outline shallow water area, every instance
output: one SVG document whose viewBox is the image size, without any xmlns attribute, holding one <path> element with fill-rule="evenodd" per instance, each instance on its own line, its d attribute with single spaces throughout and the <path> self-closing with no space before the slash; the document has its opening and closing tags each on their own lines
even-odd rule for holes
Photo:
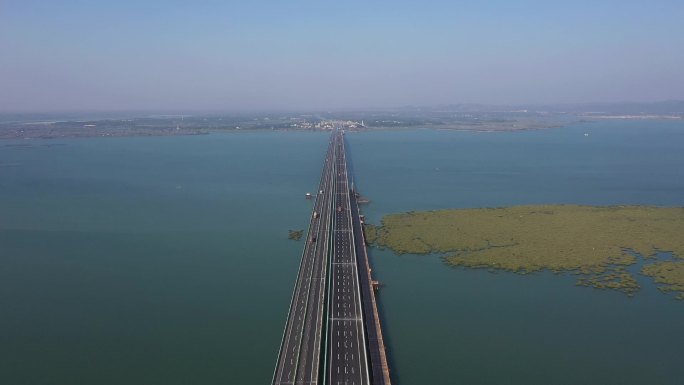
<svg viewBox="0 0 684 385">
<path fill-rule="evenodd" d="M 379 292 L 396 384 L 440 383 L 499 384 L 503 383 L 552 384 L 641 384 L 645 383 L 678 384 L 684 372 L 679 362 L 684 336 L 680 323 L 684 316 L 684 303 L 660 292 L 648 277 L 636 276 L 642 288 L 632 299 L 619 292 L 575 286 L 577 275 L 546 272 L 524 275 L 480 269 L 451 268 L 435 256 L 397 256 L 386 250 L 372 249 L 375 275 L 385 285 Z M 684 126 L 671 122 L 600 122 L 549 130 L 507 133 L 452 132 L 428 130 L 398 133 L 391 137 L 373 133 L 348 135 L 358 186 L 372 203 L 362 209 L 372 224 L 389 213 L 450 208 L 487 207 L 545 203 L 572 203 L 592 205 L 636 204 L 684 206 Z"/>
<path fill-rule="evenodd" d="M 79 139 L 47 141 L 0 142 L 0 163 L 14 166 L 0 169 L 0 302 L 0 384 L 163 384 L 269 383 L 274 364 L 303 244 L 288 240 L 288 228 L 306 228 L 312 203 L 304 199 L 304 193 L 317 185 L 328 135 L 324 134 L 270 132 L 182 137 Z"/>
<path fill-rule="evenodd" d="M 306 229 L 313 204 L 303 194 L 316 190 L 328 137 L 325 133 L 246 132 L 184 137 L 75 139 L 0 142 L 0 361 L 0 384 L 204 384 L 227 383 L 262 384 L 271 380 L 303 245 L 288 239 L 288 229 Z M 684 302 L 644 287 L 632 299 L 620 293 L 575 286 L 574 275 L 493 273 L 486 270 L 450 268 L 437 257 L 404 255 L 373 249 L 374 273 L 384 285 L 379 295 L 391 357 L 393 381 L 397 384 L 491 384 L 514 383 L 537 384 L 678 384 L 684 375 L 680 360 L 683 341 Z M 348 147 L 357 186 L 372 202 L 362 208 L 369 221 L 376 223 L 383 215 L 405 211 L 543 203 L 684 205 L 684 128 L 680 122 L 595 122 L 551 130 L 497 133 L 421 130 L 348 133 Z"/>
</svg>

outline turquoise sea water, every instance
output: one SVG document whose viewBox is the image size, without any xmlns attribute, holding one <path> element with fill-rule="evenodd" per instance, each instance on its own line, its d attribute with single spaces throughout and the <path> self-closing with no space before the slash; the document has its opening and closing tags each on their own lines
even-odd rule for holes
<svg viewBox="0 0 684 385">
<path fill-rule="evenodd" d="M 207 384 L 228 383 L 261 384 L 270 382 L 303 243 L 287 240 L 287 230 L 306 227 L 312 206 L 302 195 L 316 189 L 328 135 L 315 133 L 244 133 L 187 137 L 0 141 L 0 384 Z M 385 285 L 379 294 L 396 384 L 678 384 L 684 376 L 682 360 L 684 304 L 658 292 L 645 278 L 644 287 L 632 300 L 622 294 L 575 287 L 573 277 L 539 273 L 530 276 L 451 268 L 431 256 L 396 256 L 389 251 L 372 250 L 375 274 Z M 372 223 L 386 214 L 410 210 L 545 203 L 684 205 L 684 124 L 678 122 L 622 121 L 581 124 L 560 129 L 506 133 L 484 133 L 424 130 L 348 134 L 348 141 L 358 188 L 373 201 L 363 210 Z"/>
</svg>

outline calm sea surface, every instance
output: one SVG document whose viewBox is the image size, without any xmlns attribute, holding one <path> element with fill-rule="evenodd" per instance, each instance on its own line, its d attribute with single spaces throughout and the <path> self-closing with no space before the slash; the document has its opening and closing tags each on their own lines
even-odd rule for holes
<svg viewBox="0 0 684 385">
<path fill-rule="evenodd" d="M 309 133 L 245 133 L 184 137 L 124 138 L 0 141 L 0 384 L 267 384 L 271 379 L 303 244 L 287 240 L 287 230 L 307 227 L 311 205 L 302 195 L 317 188 L 328 135 Z M 435 256 L 396 256 L 389 251 L 373 250 L 374 272 L 384 284 L 380 297 L 395 384 L 680 384 L 683 376 L 684 303 L 662 294 L 643 278 L 643 289 L 631 300 L 622 294 L 574 286 L 574 277 L 537 274 L 527 276 L 448 268 Z M 560 129 L 511 133 L 482 133 L 424 130 L 348 134 L 357 187 L 373 201 L 364 210 L 370 222 L 377 222 L 385 214 L 410 210 L 548 203 L 684 205 L 684 122 L 620 121 L 581 124 Z"/>
</svg>

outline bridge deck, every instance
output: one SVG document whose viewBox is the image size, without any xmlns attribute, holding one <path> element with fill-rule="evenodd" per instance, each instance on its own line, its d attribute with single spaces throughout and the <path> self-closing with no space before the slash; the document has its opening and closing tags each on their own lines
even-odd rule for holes
<svg viewBox="0 0 684 385">
<path fill-rule="evenodd" d="M 333 220 L 334 236 L 329 297 L 328 348 L 327 383 L 333 385 L 339 384 L 360 385 L 370 384 L 365 337 L 365 331 L 358 271 L 357 268 L 356 251 L 350 208 L 350 198 L 343 136 L 336 134 L 336 178 L 335 211 Z"/>
<path fill-rule="evenodd" d="M 329 249 L 332 208 L 332 196 L 331 191 L 334 186 L 333 176 L 335 148 L 331 141 L 324 163 L 319 189 L 324 194 L 317 194 L 313 211 L 320 214 L 317 219 L 312 214 L 305 245 L 295 286 L 272 384 L 310 383 L 318 381 L 320 369 L 320 346 L 321 330 L 325 314 L 325 281 Z"/>
<path fill-rule="evenodd" d="M 283 336 L 272 384 L 346 384 L 351 385 L 390 384 L 389 374 L 366 249 L 361 226 L 356 196 L 350 192 L 343 133 L 337 129 L 332 134 L 322 173 L 319 193 L 314 204 L 314 212 L 320 213 L 318 218 L 312 217 Z"/>
<path fill-rule="evenodd" d="M 363 307 L 366 323 L 366 329 L 371 370 L 372 383 L 375 385 L 390 385 L 389 367 L 386 355 L 385 347 L 377 304 L 373 287 L 370 264 L 365 243 L 365 237 L 363 231 L 359 213 L 358 201 L 355 192 L 351 193 L 351 204 L 352 218 L 353 222 L 360 283 L 363 302 Z"/>
</svg>

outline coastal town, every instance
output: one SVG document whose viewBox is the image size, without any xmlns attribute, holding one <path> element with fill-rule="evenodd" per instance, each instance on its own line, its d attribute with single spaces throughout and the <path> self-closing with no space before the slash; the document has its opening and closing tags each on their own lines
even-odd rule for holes
<svg viewBox="0 0 684 385">
<path fill-rule="evenodd" d="M 443 129 L 465 131 L 517 131 L 556 128 L 579 122 L 609 120 L 647 120 L 660 119 L 675 120 L 684 119 L 684 103 L 659 103 L 626 105 L 622 104 L 610 105 L 605 104 L 573 106 L 569 105 L 541 106 L 453 105 L 429 108 L 407 107 L 394 109 L 308 113 L 296 112 L 161 114 L 135 112 L 101 115 L 93 114 L 89 116 L 32 114 L 0 116 L 0 139 L 23 139 L 42 138 L 152 136 L 191 135 L 250 130 L 293 131 L 330 131 L 336 126 L 348 131 L 414 129 Z"/>
</svg>

